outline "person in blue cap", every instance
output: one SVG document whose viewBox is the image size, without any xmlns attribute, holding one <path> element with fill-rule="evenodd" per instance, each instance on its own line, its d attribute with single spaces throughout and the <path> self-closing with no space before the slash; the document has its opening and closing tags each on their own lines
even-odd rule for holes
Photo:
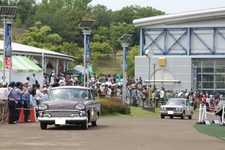
<svg viewBox="0 0 225 150">
<path fill-rule="evenodd" d="M 16 84 L 13 80 L 12 82 L 10 82 L 8 90 L 6 96 L 8 96 L 8 102 L 10 114 L 9 119 L 9 124 L 16 124 L 15 120 L 15 116 L 16 104 L 18 101 L 17 102 L 17 97 L 16 93 L 14 89 Z"/>
</svg>

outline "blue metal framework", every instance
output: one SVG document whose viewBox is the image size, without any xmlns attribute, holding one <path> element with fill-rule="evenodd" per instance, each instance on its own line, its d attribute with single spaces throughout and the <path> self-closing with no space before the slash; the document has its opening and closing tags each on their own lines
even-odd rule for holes
<svg viewBox="0 0 225 150">
<path fill-rule="evenodd" d="M 154 44 L 162 53 L 155 53 L 155 55 L 188 55 L 186 56 L 195 55 L 225 55 L 225 53 L 216 53 L 216 34 L 220 35 L 225 41 L 225 37 L 218 31 L 221 30 L 225 30 L 225 27 L 202 27 L 200 28 L 158 28 L 140 29 L 140 56 L 145 55 L 145 51 Z M 195 32 L 195 30 L 213 30 L 213 48 L 210 48 Z M 192 36 L 195 36 L 207 49 L 211 53 L 192 53 L 191 50 L 191 40 Z M 181 47 L 184 52 L 185 53 L 168 53 L 172 50 L 171 49 L 177 44 Z M 147 31 L 161 31 L 160 33 L 155 39 L 151 38 Z M 177 39 L 169 32 L 172 31 L 184 31 L 184 33 Z M 169 35 L 174 41 L 174 43 L 168 49 L 166 46 L 166 40 Z M 164 44 L 162 49 L 156 42 L 162 35 L 164 39 Z M 187 36 L 187 48 L 184 47 L 180 42 L 180 41 L 186 34 Z M 145 45 L 145 48 L 144 45 L 144 36 L 152 41 L 151 42 L 149 45 Z"/>
</svg>

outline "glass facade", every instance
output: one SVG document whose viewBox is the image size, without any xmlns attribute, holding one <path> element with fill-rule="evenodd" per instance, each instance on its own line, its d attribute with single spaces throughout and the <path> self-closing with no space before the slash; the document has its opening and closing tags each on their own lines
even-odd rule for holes
<svg viewBox="0 0 225 150">
<path fill-rule="evenodd" d="M 209 94 L 213 94 L 215 92 L 219 92 L 225 95 L 225 59 L 203 59 L 205 60 L 201 60 L 197 66 L 197 79 L 196 86 L 198 90 L 202 90 L 204 94 L 207 90 Z"/>
</svg>

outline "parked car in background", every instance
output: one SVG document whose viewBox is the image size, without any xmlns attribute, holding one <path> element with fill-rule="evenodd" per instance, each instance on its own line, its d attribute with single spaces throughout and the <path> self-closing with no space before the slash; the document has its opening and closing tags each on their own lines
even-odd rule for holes
<svg viewBox="0 0 225 150">
<path fill-rule="evenodd" d="M 187 118 L 192 119 L 193 110 L 193 106 L 190 106 L 189 101 L 185 99 L 181 98 L 170 98 L 167 103 L 166 105 L 163 105 L 159 108 L 161 108 L 160 114 L 161 112 L 161 118 L 164 119 L 166 115 L 167 116 L 170 116 L 171 119 L 173 119 L 173 117 L 181 117 L 179 118 L 184 119 L 185 117 L 189 117 Z"/>
<path fill-rule="evenodd" d="M 78 125 L 81 124 L 83 129 L 87 129 L 88 127 L 88 123 L 92 123 L 92 126 L 97 126 L 98 122 L 98 118 L 100 117 L 100 101 L 96 100 L 95 99 L 94 91 L 92 89 L 84 87 L 72 86 L 61 86 L 63 87 L 58 87 L 52 88 L 49 94 L 48 100 L 39 104 L 39 109 L 38 107 L 39 113 L 38 120 L 40 124 L 41 129 L 46 129 L 48 124 L 49 125 L 53 125 L 57 126 L 69 124 L 74 124 Z"/>
</svg>

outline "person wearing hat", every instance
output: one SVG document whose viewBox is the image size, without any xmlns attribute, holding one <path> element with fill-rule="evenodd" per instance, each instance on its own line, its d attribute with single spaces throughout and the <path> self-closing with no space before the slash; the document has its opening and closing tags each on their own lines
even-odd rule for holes
<svg viewBox="0 0 225 150">
<path fill-rule="evenodd" d="M 6 95 L 8 89 L 7 88 L 7 82 L 3 82 L 2 85 L 2 87 L 0 89 L 0 121 L 2 124 L 6 122 L 8 109 L 8 102 L 7 104 L 8 99 Z"/>
<path fill-rule="evenodd" d="M 15 119 L 14 115 L 15 116 L 16 107 L 16 103 L 18 103 L 17 99 L 17 95 L 14 89 L 16 84 L 14 81 L 11 81 L 9 86 L 10 86 L 8 89 L 7 94 L 6 94 L 9 100 L 8 99 L 8 104 L 10 113 L 9 120 L 9 124 L 16 124 Z"/>
</svg>

